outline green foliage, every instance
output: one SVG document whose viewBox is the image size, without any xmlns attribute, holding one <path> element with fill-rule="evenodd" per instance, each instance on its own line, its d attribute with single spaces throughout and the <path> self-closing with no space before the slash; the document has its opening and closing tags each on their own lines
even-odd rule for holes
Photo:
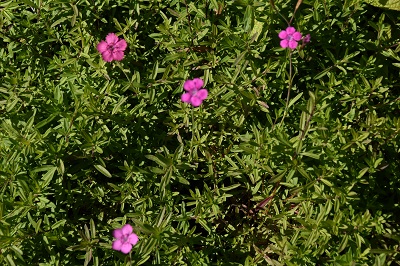
<svg viewBox="0 0 400 266">
<path fill-rule="evenodd" d="M 372 5 L 383 8 L 395 10 L 400 10 L 400 1 L 396 0 L 366 0 L 366 2 Z"/>
<path fill-rule="evenodd" d="M 399 265 L 400 184 L 399 145 L 400 118 L 399 107 L 399 35 L 400 15 L 394 11 L 377 9 L 357 0 L 304 1 L 295 13 L 292 25 L 304 34 L 311 33 L 311 42 L 291 53 L 279 47 L 278 32 L 288 26 L 283 18 L 293 16 L 296 3 L 287 1 L 217 0 L 203 1 L 151 0 L 119 1 L 10 0 L 0 3 L 0 183 L 0 262 L 6 265 Z M 95 47 L 110 31 L 127 40 L 128 49 L 122 62 L 104 63 Z M 210 95 L 198 109 L 180 102 L 184 80 L 202 76 Z M 132 224 L 140 239 L 129 256 L 112 250 L 112 230 L 126 223 Z"/>
</svg>

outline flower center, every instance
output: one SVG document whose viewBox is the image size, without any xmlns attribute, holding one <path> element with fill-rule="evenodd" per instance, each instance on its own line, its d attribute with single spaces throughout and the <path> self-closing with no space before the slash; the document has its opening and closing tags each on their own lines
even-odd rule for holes
<svg viewBox="0 0 400 266">
<path fill-rule="evenodd" d="M 195 96 L 197 94 L 198 90 L 197 89 L 193 89 L 195 90 L 192 90 L 189 92 L 191 96 Z"/>
<path fill-rule="evenodd" d="M 109 44 L 107 47 L 108 50 L 113 51 L 115 49 L 114 44 Z"/>
</svg>

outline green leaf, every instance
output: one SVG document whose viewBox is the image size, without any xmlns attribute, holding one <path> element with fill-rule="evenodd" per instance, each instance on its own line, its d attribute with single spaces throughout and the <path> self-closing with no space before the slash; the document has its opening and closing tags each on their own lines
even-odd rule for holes
<svg viewBox="0 0 400 266">
<path fill-rule="evenodd" d="M 214 10 L 218 10 L 219 7 L 217 1 L 215 0 L 211 0 L 210 3 L 210 8 L 211 6 Z"/>
<path fill-rule="evenodd" d="M 197 222 L 207 231 L 211 234 L 211 232 L 212 232 L 210 228 L 207 224 L 206 220 L 205 220 L 201 218 L 197 219 Z"/>
<path fill-rule="evenodd" d="M 177 176 L 179 182 L 186 185 L 190 185 L 190 182 L 188 180 L 181 176 Z"/>
<path fill-rule="evenodd" d="M 325 69 L 319 73 L 315 76 L 314 77 L 314 78 L 312 79 L 317 80 L 323 77 L 328 74 L 331 70 L 331 68 L 326 68 L 328 69 Z"/>
<path fill-rule="evenodd" d="M 240 184 L 235 184 L 227 187 L 223 187 L 219 189 L 223 191 L 228 191 L 236 188 L 242 185 Z"/>
<path fill-rule="evenodd" d="M 252 30 L 250 34 L 250 36 L 252 39 L 252 41 L 257 41 L 257 40 L 263 29 L 264 23 L 257 20 L 255 20 L 253 29 Z"/>
<path fill-rule="evenodd" d="M 164 62 L 164 63 L 170 61 L 174 61 L 181 58 L 185 58 L 187 56 L 186 52 L 184 53 L 172 53 L 166 56 L 165 55 Z"/>
<path fill-rule="evenodd" d="M 157 243 L 157 239 L 153 237 L 152 237 L 148 239 L 147 240 L 145 244 L 142 248 L 142 254 L 148 254 L 152 252 L 154 250 Z"/>
<path fill-rule="evenodd" d="M 269 183 L 274 183 L 278 182 L 283 178 L 287 171 L 287 169 L 282 172 L 274 176 L 270 179 Z"/>
<path fill-rule="evenodd" d="M 115 24 L 117 29 L 121 32 L 123 32 L 123 28 L 122 27 L 116 18 L 114 16 L 113 21 Z"/>
<path fill-rule="evenodd" d="M 396 66 L 396 67 L 400 68 L 400 63 L 392 63 L 392 65 Z"/>
<path fill-rule="evenodd" d="M 90 219 L 90 234 L 92 239 L 94 239 L 96 237 L 96 233 L 95 224 L 93 220 L 94 219 Z"/>
<path fill-rule="evenodd" d="M 35 125 L 35 128 L 38 129 L 44 126 L 49 123 L 53 120 L 59 115 L 57 114 L 51 114 L 50 116 L 40 122 Z"/>
<path fill-rule="evenodd" d="M 338 251 L 339 253 L 343 251 L 346 247 L 348 242 L 349 235 L 348 234 L 344 234 L 344 235 L 340 244 L 339 243 Z"/>
<path fill-rule="evenodd" d="M 55 23 L 51 24 L 50 28 L 53 28 L 60 24 L 66 20 L 70 18 L 66 16 L 64 17 L 62 17 L 54 22 Z"/>
<path fill-rule="evenodd" d="M 32 218 L 29 212 L 27 213 L 27 217 L 29 221 L 33 228 L 36 228 L 37 224 Z"/>
<path fill-rule="evenodd" d="M 84 266 L 87 266 L 91 260 L 92 258 L 92 250 L 93 249 L 89 248 L 86 253 L 85 255 L 85 259 Z"/>
<path fill-rule="evenodd" d="M 94 165 L 95 168 L 101 173 L 105 176 L 111 178 L 112 176 L 106 168 L 101 165 Z"/>
<path fill-rule="evenodd" d="M 249 4 L 246 8 L 246 10 L 244 16 L 244 30 L 247 32 L 249 32 L 254 24 L 254 11 L 252 6 L 250 5 Z"/>
<path fill-rule="evenodd" d="M 163 167 L 163 168 L 167 168 L 168 167 L 172 164 L 172 160 L 168 158 L 166 158 L 159 154 L 155 154 L 157 155 L 145 155 L 145 157 L 155 162 L 159 165 Z"/>
<path fill-rule="evenodd" d="M 40 218 L 36 224 L 35 230 L 36 234 L 40 231 L 40 226 L 42 222 L 42 218 L 41 220 Z"/>
<path fill-rule="evenodd" d="M 400 0 L 365 0 L 365 2 L 372 5 L 377 7 L 389 9 L 394 10 L 399 10 L 400 12 Z"/>
<path fill-rule="evenodd" d="M 74 14 L 71 21 L 71 25 L 73 28 L 76 22 L 76 20 L 79 15 L 79 13 L 76 5 L 71 3 L 70 4 L 73 9 L 74 13 Z"/>
<path fill-rule="evenodd" d="M 11 254 L 8 254 L 6 257 L 6 259 L 10 266 L 16 266 L 16 265 L 13 259 L 12 258 Z"/>
<path fill-rule="evenodd" d="M 333 187 L 333 184 L 329 181 L 327 179 L 321 178 L 320 181 L 324 183 L 326 185 L 330 187 Z"/>
<path fill-rule="evenodd" d="M 358 177 L 357 175 L 357 179 L 358 179 L 364 176 L 367 171 L 368 173 L 369 167 L 366 167 L 361 170 L 360 171 Z"/>
<path fill-rule="evenodd" d="M 27 122 L 27 123 L 24 130 L 26 132 L 30 131 L 34 122 L 36 111 L 36 109 L 34 109 L 34 112 Z"/>
<path fill-rule="evenodd" d="M 300 99 L 303 94 L 303 92 L 299 93 L 298 96 L 297 94 L 295 98 L 291 99 L 288 105 L 288 109 L 290 107 L 296 102 Z"/>
<path fill-rule="evenodd" d="M 304 156 L 305 156 L 316 159 L 318 160 L 320 157 L 320 155 L 311 153 L 312 152 L 301 152 L 300 154 Z"/>
<path fill-rule="evenodd" d="M 44 188 L 48 186 L 52 180 L 55 172 L 57 169 L 57 167 L 53 166 L 51 169 L 46 172 L 47 173 L 43 175 L 41 183 L 41 188 Z"/>
<path fill-rule="evenodd" d="M 29 0 L 19 0 L 22 2 L 31 7 L 36 8 L 34 9 L 39 9 L 39 7 L 33 2 Z"/>
<path fill-rule="evenodd" d="M 236 66 L 239 64 L 247 53 L 247 51 L 245 51 L 241 53 L 236 59 L 233 65 Z"/>
<path fill-rule="evenodd" d="M 114 107 L 112 111 L 112 114 L 115 114 L 119 112 L 122 104 L 127 100 L 127 97 L 125 97 L 121 96 L 118 102 Z"/>
<path fill-rule="evenodd" d="M 67 220 L 63 219 L 61 220 L 60 220 L 55 223 L 51 226 L 52 231 L 53 230 L 59 227 L 64 225 L 66 222 L 66 221 Z"/>
<path fill-rule="evenodd" d="M 7 105 L 6 111 L 9 112 L 13 111 L 12 110 L 15 106 L 19 100 L 19 98 L 15 98 L 12 102 L 8 102 Z"/>
</svg>

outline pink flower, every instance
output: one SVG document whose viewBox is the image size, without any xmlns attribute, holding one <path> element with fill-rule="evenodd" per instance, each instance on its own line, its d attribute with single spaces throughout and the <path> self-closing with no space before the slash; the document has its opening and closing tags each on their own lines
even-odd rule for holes
<svg viewBox="0 0 400 266">
<path fill-rule="evenodd" d="M 310 34 L 305 35 L 307 36 L 303 36 L 302 43 L 303 41 L 303 44 L 309 43 L 311 39 L 311 38 Z"/>
<path fill-rule="evenodd" d="M 109 33 L 106 37 L 106 41 L 102 40 L 97 46 L 97 49 L 101 54 L 104 61 L 109 62 L 110 62 L 114 60 L 120 61 L 123 59 L 124 55 L 124 51 L 127 47 L 127 42 L 123 39 L 119 39 L 116 34 L 112 33 Z"/>
<path fill-rule="evenodd" d="M 187 92 L 185 93 L 181 96 L 181 100 L 186 103 L 189 103 L 196 107 L 200 106 L 203 100 L 207 98 L 208 94 L 208 92 L 206 89 L 202 89 L 204 82 L 199 78 L 195 78 L 192 80 L 186 80 L 183 86 L 184 88 Z"/>
<path fill-rule="evenodd" d="M 125 254 L 129 253 L 131 250 L 133 245 L 135 245 L 139 241 L 138 237 L 134 232 L 133 234 L 133 229 L 131 225 L 127 224 L 126 224 L 120 229 L 116 229 L 113 231 L 113 235 L 116 239 L 112 244 L 112 248 L 115 250 L 120 251 Z"/>
<path fill-rule="evenodd" d="M 282 48 L 286 48 L 289 47 L 290 49 L 294 49 L 297 47 L 299 39 L 300 41 L 302 37 L 302 36 L 300 32 L 297 32 L 295 28 L 293 27 L 287 27 L 286 30 L 282 30 L 278 35 L 280 39 L 283 39 L 280 41 L 280 45 Z"/>
</svg>

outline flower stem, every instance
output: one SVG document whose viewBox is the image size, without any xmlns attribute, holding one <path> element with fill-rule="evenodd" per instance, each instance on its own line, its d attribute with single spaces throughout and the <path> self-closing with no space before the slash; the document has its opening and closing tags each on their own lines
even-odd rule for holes
<svg viewBox="0 0 400 266">
<path fill-rule="evenodd" d="M 289 55 L 289 82 L 287 94 L 285 110 L 281 121 L 279 125 L 280 126 L 281 126 L 287 114 L 289 102 L 290 97 L 290 93 L 292 85 L 292 50 L 290 50 Z"/>
<path fill-rule="evenodd" d="M 194 119 L 194 110 L 195 109 L 191 108 L 191 112 L 192 128 L 192 136 L 190 146 L 190 153 L 192 157 L 193 155 L 193 150 L 194 134 L 195 130 Z"/>
<path fill-rule="evenodd" d="M 290 27 L 290 22 L 282 15 L 276 7 L 273 0 L 270 0 L 270 5 L 274 11 L 275 11 L 281 16 L 284 21 L 285 19 L 285 21 Z"/>
</svg>

